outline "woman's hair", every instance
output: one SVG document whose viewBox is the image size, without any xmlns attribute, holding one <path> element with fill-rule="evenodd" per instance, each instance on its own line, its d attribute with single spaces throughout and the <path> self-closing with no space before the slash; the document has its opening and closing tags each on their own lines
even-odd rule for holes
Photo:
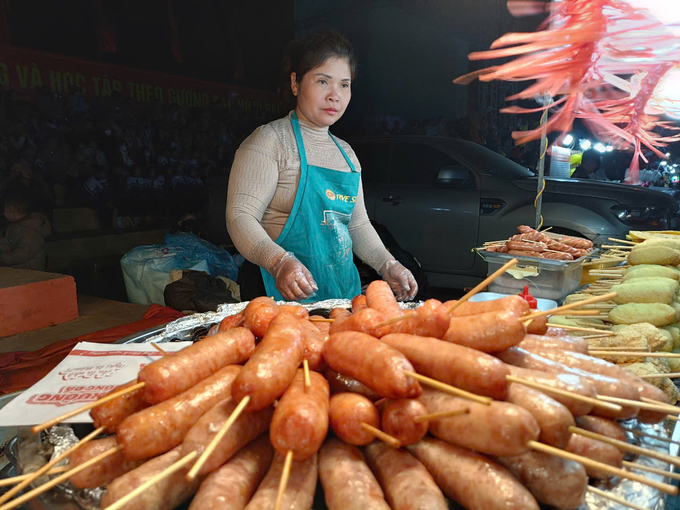
<svg viewBox="0 0 680 510">
<path fill-rule="evenodd" d="M 356 77 L 357 67 L 357 59 L 351 44 L 346 38 L 336 31 L 320 30 L 311 33 L 301 39 L 295 39 L 289 43 L 284 54 L 283 66 L 285 89 L 290 93 L 290 76 L 294 71 L 298 84 L 305 74 L 321 65 L 330 58 L 348 59 L 352 79 Z"/>
</svg>

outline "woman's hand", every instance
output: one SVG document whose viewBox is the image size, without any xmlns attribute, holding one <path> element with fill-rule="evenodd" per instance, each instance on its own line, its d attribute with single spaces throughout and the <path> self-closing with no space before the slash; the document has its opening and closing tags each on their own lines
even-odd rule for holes
<svg viewBox="0 0 680 510">
<path fill-rule="evenodd" d="M 406 301 L 411 300 L 416 296 L 418 289 L 417 283 L 412 273 L 404 266 L 396 260 L 388 260 L 383 266 L 379 272 L 382 277 L 390 286 L 399 301 Z"/>
<path fill-rule="evenodd" d="M 290 301 L 298 301 L 306 299 L 313 295 L 318 289 L 317 285 L 308 269 L 290 252 L 286 252 L 274 263 L 270 271 L 275 280 L 277 288 L 285 300 Z"/>
</svg>

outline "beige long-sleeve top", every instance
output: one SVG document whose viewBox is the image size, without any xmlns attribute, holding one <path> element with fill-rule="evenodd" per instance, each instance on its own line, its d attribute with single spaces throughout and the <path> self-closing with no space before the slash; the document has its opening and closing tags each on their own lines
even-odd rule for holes
<svg viewBox="0 0 680 510">
<path fill-rule="evenodd" d="M 282 231 L 292 209 L 300 177 L 300 159 L 290 119 L 292 112 L 287 116 L 259 127 L 242 143 L 236 153 L 229 180 L 226 217 L 228 230 L 236 248 L 245 258 L 269 271 L 276 257 L 286 251 L 274 242 Z M 376 270 L 392 258 L 369 221 L 364 202 L 363 188 L 360 184 L 356 202 L 348 228 L 353 242 L 353 249 L 359 258 Z M 351 171 L 342 154 L 329 135 L 328 128 L 319 128 L 301 120 L 300 127 L 308 164 L 347 172 Z M 358 171 L 362 169 L 350 145 L 335 137 Z"/>
</svg>

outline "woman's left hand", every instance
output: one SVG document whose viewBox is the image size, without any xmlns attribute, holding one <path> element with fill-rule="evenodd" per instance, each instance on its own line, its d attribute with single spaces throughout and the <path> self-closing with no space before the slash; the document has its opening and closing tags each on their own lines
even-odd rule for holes
<svg viewBox="0 0 680 510">
<path fill-rule="evenodd" d="M 390 286 L 399 301 L 406 301 L 414 299 L 418 291 L 418 285 L 411 271 L 396 260 L 388 260 L 383 266 L 379 272 L 383 278 Z"/>
</svg>

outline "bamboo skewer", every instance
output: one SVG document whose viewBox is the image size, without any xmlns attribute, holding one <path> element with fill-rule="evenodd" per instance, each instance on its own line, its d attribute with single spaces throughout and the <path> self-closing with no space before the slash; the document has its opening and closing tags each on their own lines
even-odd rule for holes
<svg viewBox="0 0 680 510">
<path fill-rule="evenodd" d="M 675 480 L 680 480 L 680 474 L 660 469 L 642 465 L 627 461 L 623 460 L 623 466 L 629 469 L 635 469 L 665 476 Z"/>
<path fill-rule="evenodd" d="M 637 430 L 633 429 L 624 428 L 625 431 L 633 434 L 637 436 L 654 439 L 663 442 L 670 444 L 676 444 L 680 445 L 680 441 L 675 441 L 666 437 L 659 436 L 642 432 Z"/>
<path fill-rule="evenodd" d="M 145 383 L 143 381 L 110 394 L 94 402 L 85 405 L 79 408 L 61 415 L 42 424 L 34 426 L 31 430 L 33 433 L 37 433 L 52 426 L 60 423 L 67 419 L 105 403 L 121 396 L 132 392 L 144 387 Z"/>
<path fill-rule="evenodd" d="M 577 318 L 584 317 L 595 318 L 604 317 L 608 317 L 608 314 L 604 314 L 599 310 L 577 310 L 571 311 L 571 310 L 566 313 L 562 313 L 550 314 L 553 316 L 562 316 L 567 318 L 572 317 Z"/>
<path fill-rule="evenodd" d="M 532 440 L 527 443 L 528 447 L 534 450 L 561 458 L 578 462 L 585 466 L 595 468 L 613 475 L 633 480 L 653 487 L 664 492 L 674 495 L 678 493 L 678 488 L 672 485 L 649 479 L 641 475 L 629 472 L 623 469 L 617 468 L 610 465 L 581 456 Z"/>
<path fill-rule="evenodd" d="M 635 510 L 648 510 L 647 508 L 639 506 L 639 505 L 629 502 L 623 498 L 609 493 L 596 488 L 592 486 L 588 486 L 587 489 L 588 491 L 601 497 L 608 500 L 613 501 L 620 504 L 631 508 Z"/>
<path fill-rule="evenodd" d="M 305 390 L 310 388 L 311 386 L 311 381 L 310 377 L 308 360 L 304 358 L 303 362 L 304 382 L 304 386 Z"/>
<path fill-rule="evenodd" d="M 640 400 L 644 402 L 654 404 L 660 406 L 664 408 L 669 409 L 674 413 L 671 414 L 677 414 L 673 411 L 676 411 L 680 409 L 680 408 L 674 405 L 669 404 L 657 401 L 657 400 L 650 399 L 646 397 L 640 397 Z"/>
<path fill-rule="evenodd" d="M 583 336 L 580 338 L 588 340 L 593 339 L 609 338 L 616 335 L 614 334 L 607 334 L 610 332 L 601 332 L 603 333 L 590 335 Z M 618 349 L 622 349 L 624 348 L 614 347 L 597 347 L 598 350 Z M 636 350 L 634 349 L 628 349 L 631 350 Z"/>
<path fill-rule="evenodd" d="M 198 456 L 198 452 L 193 451 L 164 470 L 150 478 L 145 482 L 105 509 L 106 510 L 117 510 L 124 507 L 128 502 L 132 500 L 147 489 L 162 480 L 170 476 L 190 463 Z"/>
<path fill-rule="evenodd" d="M 626 351 L 613 352 L 605 351 L 601 351 L 598 349 L 590 351 L 588 353 L 594 356 L 603 355 L 619 355 L 624 356 L 639 355 L 641 352 L 630 351 L 632 350 Z M 656 352 L 646 352 L 645 355 L 646 357 L 659 358 L 680 358 L 680 353 Z"/>
<path fill-rule="evenodd" d="M 666 415 L 666 419 L 670 421 L 674 421 L 676 422 L 680 421 L 680 418 L 676 417 L 677 416 L 672 416 L 668 415 L 667 417 Z"/>
<path fill-rule="evenodd" d="M 391 447 L 397 449 L 401 448 L 401 442 L 394 437 L 377 428 L 372 426 L 368 423 L 362 422 L 360 425 L 363 430 L 370 433 L 375 437 Z"/>
<path fill-rule="evenodd" d="M 675 373 L 655 374 L 650 374 L 638 376 L 644 379 L 648 379 L 669 378 L 680 378 L 680 373 L 676 372 Z"/>
<path fill-rule="evenodd" d="M 680 407 L 671 406 L 654 401 L 654 403 L 620 398 L 602 395 L 598 395 L 598 399 L 608 402 L 620 404 L 626 407 L 630 407 L 668 414 L 676 415 L 680 415 Z"/>
<path fill-rule="evenodd" d="M 309 318 L 308 320 L 311 322 L 324 322 L 333 323 L 334 321 L 334 319 L 326 318 Z"/>
<path fill-rule="evenodd" d="M 573 426 L 569 426 L 568 430 L 573 433 L 617 447 L 619 450 L 645 456 L 666 462 L 675 466 L 680 466 L 680 458 L 634 445 L 606 436 Z"/>
<path fill-rule="evenodd" d="M 4 479 L 0 479 L 0 487 L 11 485 L 18 483 L 30 477 L 33 473 L 28 473 L 26 474 L 20 475 Z M 69 470 L 69 465 L 64 465 L 66 466 L 62 466 L 50 469 L 45 475 L 50 475 L 62 473 Z"/>
<path fill-rule="evenodd" d="M 419 423 L 433 421 L 450 417 L 464 415 L 470 412 L 469 408 L 465 408 L 463 409 L 458 409 L 416 416 L 413 420 L 414 422 Z"/>
<path fill-rule="evenodd" d="M 571 398 L 571 399 L 590 404 L 592 406 L 617 412 L 623 410 L 620 405 L 602 401 L 595 398 L 580 395 L 563 389 L 555 388 L 545 385 L 510 375 L 506 376 L 506 380 L 510 382 L 516 383 L 542 391 L 546 393 L 550 393 Z"/>
<path fill-rule="evenodd" d="M 600 247 L 609 249 L 626 250 L 632 250 L 636 247 L 632 246 L 626 246 L 608 245 L 603 245 Z"/>
<path fill-rule="evenodd" d="M 436 380 L 422 375 L 412 371 L 403 370 L 403 373 L 416 379 L 420 382 L 455 396 L 467 399 L 485 405 L 490 405 L 493 400 L 492 398 L 480 396 L 454 387 Z"/>
<path fill-rule="evenodd" d="M 38 487 L 0 507 L 0 510 L 10 510 L 17 507 L 52 488 L 60 484 L 74 475 L 88 468 L 92 465 L 124 449 L 122 445 L 118 445 L 69 470 L 69 466 L 62 466 L 67 469 L 63 474 L 50 480 L 44 484 Z"/>
<path fill-rule="evenodd" d="M 68 457 L 73 452 L 100 434 L 105 430 L 105 427 L 99 427 L 82 439 L 77 443 L 69 448 L 64 452 L 48 462 L 14 487 L 0 497 L 0 504 L 5 503 L 29 485 L 35 480 L 46 473 L 57 464 Z"/>
<path fill-rule="evenodd" d="M 589 354 L 593 351 L 607 351 L 607 353 L 611 352 L 615 353 L 619 351 L 634 351 L 642 354 L 651 352 L 651 349 L 642 347 L 638 348 L 622 347 L 610 346 L 612 347 L 597 347 L 589 348 Z M 597 337 L 600 335 L 594 335 L 591 337 L 580 337 L 584 339 L 588 338 Z"/>
<path fill-rule="evenodd" d="M 610 474 L 645 484 L 670 494 L 676 495 L 678 492 L 678 488 L 672 485 L 648 479 L 647 477 L 640 475 L 594 460 L 572 453 L 535 441 L 530 441 L 526 444 L 530 449 L 565 459 L 579 462 L 585 466 L 595 468 Z"/>
<path fill-rule="evenodd" d="M 593 328 L 599 327 L 596 325 L 592 328 L 575 326 L 558 324 L 548 323 L 548 326 L 560 329 L 564 329 L 570 331 L 574 331 L 595 333 L 604 335 L 609 336 L 614 336 L 617 335 L 613 332 L 604 331 Z"/>
<path fill-rule="evenodd" d="M 168 355 L 168 352 L 167 352 L 160 347 L 157 343 L 153 342 L 151 342 L 151 345 L 158 351 L 165 356 L 166 355 Z"/>
<path fill-rule="evenodd" d="M 279 486 L 278 491 L 277 497 L 275 505 L 275 510 L 281 510 L 282 508 L 283 499 L 285 492 L 292 465 L 293 457 L 293 453 L 292 449 L 287 451 L 286 456 Z"/>
<path fill-rule="evenodd" d="M 635 246 L 641 244 L 641 243 L 634 242 L 629 240 L 623 240 L 615 238 L 608 238 L 609 242 L 610 241 L 616 242 L 624 244 L 633 245 Z"/>
<path fill-rule="evenodd" d="M 210 442 L 209 444 L 187 474 L 187 480 L 192 481 L 196 478 L 200 470 L 225 435 L 250 401 L 250 396 L 247 395 L 242 399 L 226 421 Z"/>
<path fill-rule="evenodd" d="M 564 311 L 582 307 L 584 305 L 608 300 L 617 296 L 617 293 L 613 292 L 590 298 L 585 300 L 572 303 L 550 310 L 535 312 L 519 319 L 523 321 L 547 315 L 555 315 Z"/>
<path fill-rule="evenodd" d="M 513 258 L 476 286 L 470 291 L 449 307 L 447 311 L 449 315 L 459 306 L 481 291 L 497 278 L 507 271 L 511 267 L 518 263 L 518 259 Z"/>
</svg>

